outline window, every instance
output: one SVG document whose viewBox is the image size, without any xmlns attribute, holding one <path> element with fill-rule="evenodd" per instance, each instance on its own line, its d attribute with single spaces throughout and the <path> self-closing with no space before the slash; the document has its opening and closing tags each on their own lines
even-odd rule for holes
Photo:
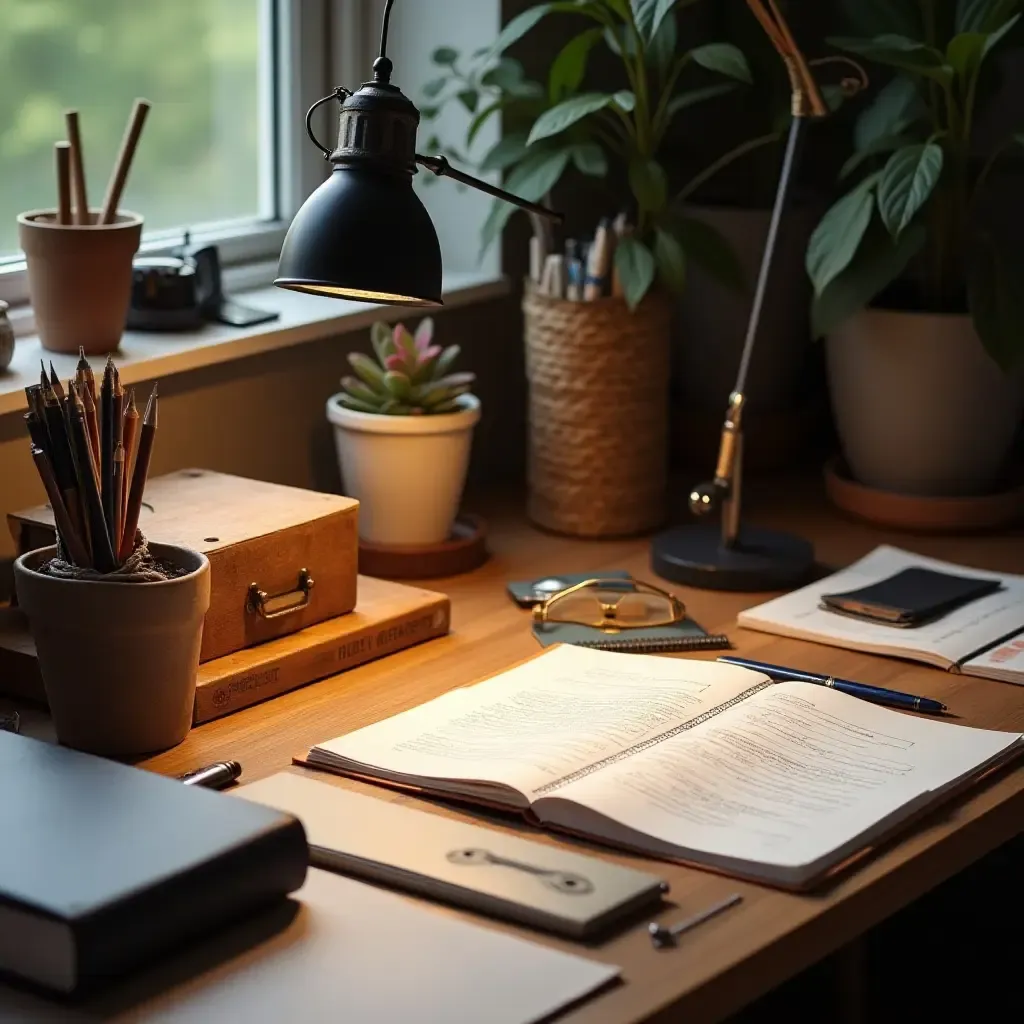
<svg viewBox="0 0 1024 1024">
<path fill-rule="evenodd" d="M 56 206 L 54 143 L 65 138 L 64 110 L 75 108 L 79 113 L 90 206 L 100 206 L 134 98 L 144 97 L 152 104 L 120 206 L 144 215 L 144 248 L 153 252 L 180 243 L 183 232 L 219 243 L 224 261 L 276 257 L 287 221 L 324 174 L 317 154 L 306 141 L 301 119 L 306 106 L 328 90 L 328 0 L 4 0 L 0 55 L 0 297 L 18 301 L 27 298 L 16 224 L 18 212 Z"/>
<path fill-rule="evenodd" d="M 395 5 L 390 28 L 389 53 L 395 64 L 394 81 L 418 107 L 429 103 L 422 90 L 439 73 L 431 58 L 437 47 L 453 47 L 465 55 L 493 43 L 501 29 L 501 3 L 497 0 L 398 0 Z M 416 176 L 415 186 L 437 228 L 446 271 L 484 270 L 497 275 L 500 271 L 500 245 L 495 245 L 481 258 L 480 248 L 481 230 L 491 208 L 491 199 L 478 192 L 422 172 Z M 425 153 L 429 137 L 436 134 L 462 151 L 472 115 L 452 104 L 438 122 L 421 124 L 418 140 L 419 151 Z M 493 117 L 478 135 L 470 156 L 479 159 L 499 137 L 499 120 Z M 381 0 L 374 0 L 374 27 L 383 4 Z M 499 176 L 493 173 L 483 175 L 498 184 Z M 469 173 L 479 174 L 474 166 L 461 166 Z"/>
</svg>

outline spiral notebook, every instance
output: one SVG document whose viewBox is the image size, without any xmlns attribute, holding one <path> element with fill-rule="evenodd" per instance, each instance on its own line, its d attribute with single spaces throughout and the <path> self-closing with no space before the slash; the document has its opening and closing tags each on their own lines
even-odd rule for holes
<svg viewBox="0 0 1024 1024">
<path fill-rule="evenodd" d="M 728 649 L 731 645 L 727 636 L 719 634 L 709 634 L 696 622 L 688 618 L 680 622 L 664 626 L 644 628 L 632 628 L 613 633 L 596 628 L 571 623 L 545 622 L 534 623 L 533 635 L 543 647 L 560 644 L 624 653 L 666 653 L 705 650 Z"/>
<path fill-rule="evenodd" d="M 990 769 L 1024 752 L 1024 734 L 997 732 L 917 718 L 824 687 L 803 683 L 776 683 L 761 673 L 712 661 L 611 653 L 561 644 L 477 684 L 459 688 L 395 716 L 317 745 L 300 761 L 309 766 L 442 797 L 521 813 L 532 823 L 647 856 L 688 863 L 786 888 L 809 888 Z"/>
</svg>

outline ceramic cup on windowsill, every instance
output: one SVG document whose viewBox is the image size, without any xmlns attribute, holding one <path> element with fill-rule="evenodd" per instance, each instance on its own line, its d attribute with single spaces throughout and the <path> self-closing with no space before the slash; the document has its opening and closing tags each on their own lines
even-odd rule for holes
<svg viewBox="0 0 1024 1024">
<path fill-rule="evenodd" d="M 116 350 L 124 330 L 129 306 L 132 278 L 132 261 L 140 245 L 143 222 L 141 215 L 121 210 L 110 225 L 95 225 L 99 210 L 91 210 L 91 225 L 64 225 L 57 223 L 56 210 L 29 211 L 18 216 L 19 242 L 25 253 L 30 297 L 42 346 L 51 351 L 77 355 L 80 345 L 87 355 L 102 355 Z"/>
</svg>

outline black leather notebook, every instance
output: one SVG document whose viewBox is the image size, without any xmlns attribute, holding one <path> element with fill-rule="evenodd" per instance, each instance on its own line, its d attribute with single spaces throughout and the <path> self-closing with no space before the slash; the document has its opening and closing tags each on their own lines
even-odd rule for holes
<svg viewBox="0 0 1024 1024">
<path fill-rule="evenodd" d="M 963 605 L 1000 589 L 1000 581 L 951 574 L 921 567 L 911 567 L 870 585 L 840 593 L 822 594 L 821 604 L 829 610 L 871 621 L 906 627 L 917 626 L 938 618 Z"/>
<path fill-rule="evenodd" d="M 18 735 L 0 732 L 0 970 L 64 995 L 98 987 L 169 950 L 297 890 L 305 880 L 309 853 L 303 826 L 294 817 L 138 769 Z"/>
</svg>

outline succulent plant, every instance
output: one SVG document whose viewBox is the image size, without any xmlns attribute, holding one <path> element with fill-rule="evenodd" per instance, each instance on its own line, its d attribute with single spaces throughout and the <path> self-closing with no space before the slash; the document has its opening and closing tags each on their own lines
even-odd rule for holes
<svg viewBox="0 0 1024 1024">
<path fill-rule="evenodd" d="M 371 338 L 377 361 L 361 353 L 350 353 L 348 359 L 355 375 L 342 378 L 341 403 L 347 408 L 362 412 L 390 415 L 424 415 L 449 413 L 459 410 L 458 397 L 469 392 L 476 377 L 470 372 L 451 373 L 451 369 L 460 352 L 459 346 L 441 347 L 433 344 L 433 320 L 428 318 L 420 322 L 414 336 L 401 323 L 392 328 L 382 322 L 375 323 L 371 330 Z"/>
</svg>

